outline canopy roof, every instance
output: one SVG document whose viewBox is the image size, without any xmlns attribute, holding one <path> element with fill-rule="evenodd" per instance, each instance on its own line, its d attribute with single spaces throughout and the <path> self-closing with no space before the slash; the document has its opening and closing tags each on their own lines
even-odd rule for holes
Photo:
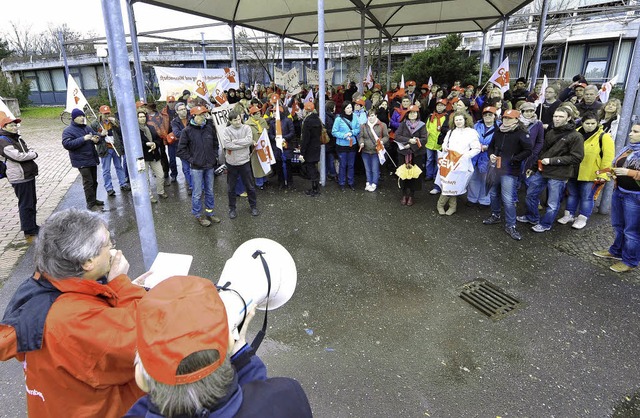
<svg viewBox="0 0 640 418">
<path fill-rule="evenodd" d="M 377 39 L 381 30 L 384 38 L 389 38 L 451 33 L 485 31 L 505 17 L 512 14 L 534 0 L 324 0 L 325 18 L 325 42 L 359 41 L 361 36 L 361 11 L 365 10 L 365 39 Z M 179 11 L 249 28 L 310 44 L 317 44 L 317 0 L 231 0 L 223 1 L 201 0 L 130 0 Z"/>
</svg>

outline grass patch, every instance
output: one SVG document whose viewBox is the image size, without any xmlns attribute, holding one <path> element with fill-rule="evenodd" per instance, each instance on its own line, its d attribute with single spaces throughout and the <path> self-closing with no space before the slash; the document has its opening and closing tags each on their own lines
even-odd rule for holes
<svg viewBox="0 0 640 418">
<path fill-rule="evenodd" d="M 59 118 L 60 114 L 65 109 L 62 107 L 28 107 L 21 109 L 21 114 L 20 118 L 29 119 L 46 119 Z"/>
</svg>

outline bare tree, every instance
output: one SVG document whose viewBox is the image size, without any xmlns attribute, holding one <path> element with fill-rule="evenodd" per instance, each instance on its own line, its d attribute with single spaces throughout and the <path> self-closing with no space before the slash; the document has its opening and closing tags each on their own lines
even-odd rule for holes
<svg viewBox="0 0 640 418">
<path fill-rule="evenodd" d="M 33 52 L 33 48 L 37 34 L 36 34 L 31 30 L 32 26 L 30 25 L 23 25 L 14 21 L 9 21 L 8 27 L 5 36 L 9 46 L 18 56 L 28 56 Z"/>
<path fill-rule="evenodd" d="M 34 32 L 31 25 L 24 25 L 19 22 L 10 21 L 5 36 L 10 49 L 14 51 L 16 55 L 20 56 L 60 54 L 59 32 L 61 34 L 67 53 L 81 53 L 93 51 L 93 44 L 83 39 L 90 39 L 96 37 L 95 32 L 90 32 L 85 34 L 72 30 L 66 23 L 59 26 L 49 25 L 48 29 L 41 32 Z"/>
<path fill-rule="evenodd" d="M 236 43 L 241 46 L 246 55 L 248 55 L 258 68 L 262 68 L 267 74 L 270 80 L 274 80 L 273 75 L 269 69 L 274 65 L 276 60 L 283 52 L 278 42 L 274 42 L 272 37 L 266 34 L 260 34 L 258 35 L 256 31 L 252 30 L 250 35 L 244 27 L 236 36 Z"/>
</svg>

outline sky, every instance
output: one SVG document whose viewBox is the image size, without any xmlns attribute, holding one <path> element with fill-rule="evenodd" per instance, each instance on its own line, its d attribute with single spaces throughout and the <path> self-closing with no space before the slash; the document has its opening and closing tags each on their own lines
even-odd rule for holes
<svg viewBox="0 0 640 418">
<path fill-rule="evenodd" d="M 65 23 L 72 29 L 81 33 L 96 32 L 100 37 L 105 35 L 104 23 L 101 0 L 23 0 L 13 2 L 10 11 L 4 13 L 3 20 L 17 23 L 23 27 L 30 27 L 36 33 L 46 30 L 50 24 L 57 26 Z M 216 23 L 212 20 L 140 3 L 134 3 L 133 8 L 139 33 L 154 30 L 204 24 Z M 224 25 L 219 27 L 203 28 L 189 31 L 167 32 L 160 35 L 183 39 L 195 39 L 199 41 L 201 37 L 200 32 L 204 32 L 206 40 L 225 39 L 230 39 L 230 30 L 228 26 Z M 120 0 L 126 34 L 128 31 L 128 17 L 124 0 Z M 149 42 L 150 38 L 141 38 L 140 42 Z"/>
</svg>

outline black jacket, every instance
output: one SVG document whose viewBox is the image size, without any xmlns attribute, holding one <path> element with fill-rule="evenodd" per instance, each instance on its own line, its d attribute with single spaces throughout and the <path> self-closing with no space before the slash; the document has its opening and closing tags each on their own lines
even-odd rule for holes
<svg viewBox="0 0 640 418">
<path fill-rule="evenodd" d="M 179 142 L 177 152 L 178 157 L 189 162 L 192 168 L 201 170 L 214 168 L 217 163 L 219 146 L 219 143 L 213 122 L 209 120 L 202 127 L 189 123 L 186 128 L 182 131 Z"/>
<path fill-rule="evenodd" d="M 305 162 L 314 163 L 319 161 L 321 148 L 320 138 L 322 130 L 322 125 L 318 113 L 312 112 L 303 120 L 301 134 L 301 154 L 304 158 Z"/>
<path fill-rule="evenodd" d="M 494 131 L 492 140 L 489 145 L 487 151 L 489 155 L 493 154 L 501 158 L 501 167 L 499 170 L 500 174 L 505 174 L 515 176 L 519 176 L 522 170 L 522 162 L 532 153 L 532 146 L 529 134 L 526 130 L 519 129 L 509 132 L 502 132 L 499 128 Z"/>
<path fill-rule="evenodd" d="M 151 134 L 152 138 L 151 142 L 153 142 L 157 145 L 153 152 L 145 143 L 150 142 L 142 130 L 140 130 L 141 144 L 143 153 L 143 157 L 145 161 L 159 161 L 161 158 L 161 153 L 160 149 L 163 145 L 162 140 L 158 136 L 156 131 L 153 126 L 147 125 Z"/>
<path fill-rule="evenodd" d="M 331 153 L 335 154 L 336 150 L 336 142 L 335 138 L 332 133 L 332 131 L 336 116 L 334 113 L 325 113 L 325 128 L 330 139 L 329 143 L 325 145 L 325 150 L 326 154 Z"/>
<path fill-rule="evenodd" d="M 582 135 L 576 131 L 575 123 L 571 121 L 562 126 L 553 128 L 548 130 L 545 136 L 543 147 L 539 155 L 539 159 L 549 158 L 550 162 L 549 165 L 544 165 L 541 173 L 543 177 L 555 179 L 566 180 L 574 177 L 581 162 L 584 156 L 584 141 Z"/>
</svg>

